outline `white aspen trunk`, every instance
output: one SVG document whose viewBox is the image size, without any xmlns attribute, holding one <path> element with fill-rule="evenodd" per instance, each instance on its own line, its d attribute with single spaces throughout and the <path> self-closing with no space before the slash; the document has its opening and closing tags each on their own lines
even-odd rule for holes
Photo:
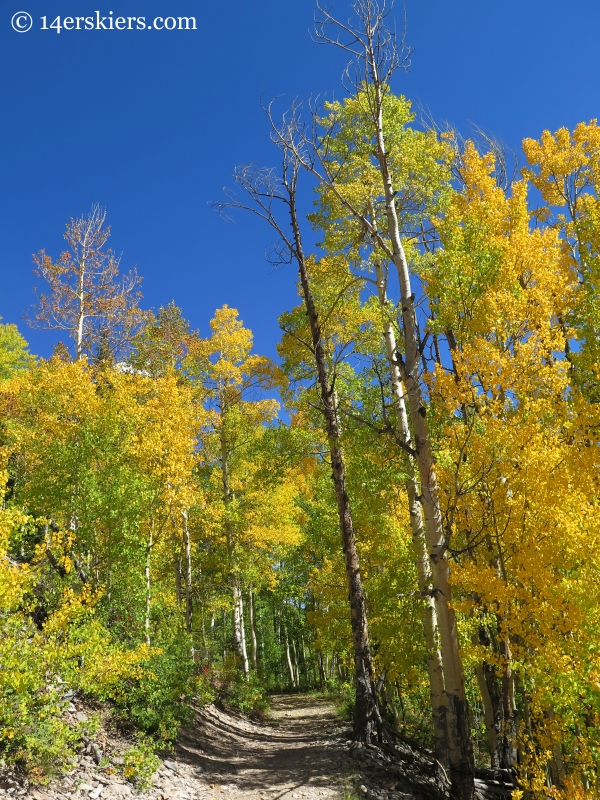
<svg viewBox="0 0 600 800">
<path fill-rule="evenodd" d="M 306 687 L 309 688 L 309 679 L 308 666 L 306 656 L 306 648 L 304 640 L 302 634 L 300 636 L 300 646 L 304 678 L 305 676 Z"/>
<path fill-rule="evenodd" d="M 149 646 L 151 642 L 150 635 L 150 620 L 151 598 L 151 552 L 153 545 L 154 521 L 152 519 L 148 543 L 146 549 L 145 577 L 146 583 L 146 599 L 145 622 L 144 622 L 146 641 L 147 645 Z"/>
<path fill-rule="evenodd" d="M 235 549 L 234 535 L 230 521 L 226 519 L 225 525 L 230 571 L 230 581 L 232 589 L 233 602 L 232 617 L 234 650 L 246 677 L 250 674 L 246 648 L 243 615 L 243 604 L 241 586 L 237 566 L 237 561 Z M 221 462 L 223 489 L 223 499 L 227 514 L 227 509 L 233 498 L 230 486 L 229 475 L 228 450 L 223 429 L 221 427 Z"/>
<path fill-rule="evenodd" d="M 263 621 L 263 611 L 259 605 L 258 614 L 258 630 L 260 638 L 261 660 L 261 671 L 264 671 L 265 657 L 265 639 Z"/>
<path fill-rule="evenodd" d="M 192 633 L 193 623 L 192 573 L 191 550 L 191 546 L 188 519 L 188 514 L 185 508 L 182 513 L 183 518 L 185 558 L 185 586 L 186 608 L 186 629 L 188 633 Z"/>
<path fill-rule="evenodd" d="M 246 638 L 244 614 L 243 594 L 240 586 L 238 597 L 240 630 L 241 646 L 241 650 L 244 672 L 247 678 L 249 674 L 249 662 L 247 652 Z"/>
<path fill-rule="evenodd" d="M 442 657 L 438 644 L 437 613 L 432 590 L 431 575 L 421 505 L 417 499 L 420 495 L 414 457 L 406 453 L 407 473 L 406 487 L 410 516 L 414 562 L 416 567 L 418 584 L 424 604 L 422 619 L 425 636 L 430 696 L 432 711 L 434 735 L 434 751 L 437 759 L 441 764 L 448 765 L 448 751 L 447 710 Z M 387 301 L 386 282 L 381 262 L 375 261 L 378 298 L 383 320 L 383 331 L 397 416 L 397 435 L 404 444 L 412 448 L 413 444 L 406 408 L 404 388 L 396 355 L 396 339 L 392 323 L 387 318 Z"/>
<path fill-rule="evenodd" d="M 474 757 L 471 736 L 463 666 L 460 651 L 456 617 L 453 607 L 446 538 L 439 503 L 437 480 L 426 415 L 427 411 L 418 372 L 420 355 L 418 345 L 415 309 L 409 270 L 401 238 L 395 203 L 395 192 L 388 165 L 383 124 L 383 90 L 372 61 L 372 67 L 374 92 L 377 157 L 384 190 L 388 233 L 392 247 L 393 261 L 397 271 L 400 287 L 406 363 L 403 372 L 415 442 L 416 461 L 419 475 L 426 536 L 429 553 L 440 636 L 447 704 L 446 713 L 448 736 L 448 759 L 451 781 L 451 795 L 454 800 L 472 800 L 474 793 Z"/>
<path fill-rule="evenodd" d="M 255 671 L 258 667 L 258 646 L 256 626 L 255 612 L 254 595 L 252 585 L 249 586 L 249 619 L 251 634 L 251 652 L 252 666 Z"/>
<path fill-rule="evenodd" d="M 181 577 L 181 570 L 180 555 L 175 548 L 173 555 L 174 561 L 175 583 L 176 597 L 177 601 L 178 609 L 181 609 L 182 592 Z"/>
<path fill-rule="evenodd" d="M 85 259 L 82 257 L 79 263 L 79 275 L 77 292 L 78 298 L 78 311 L 77 322 L 76 345 L 76 352 L 75 361 L 80 360 L 83 354 L 83 338 L 85 314 Z"/>
<path fill-rule="evenodd" d="M 292 647 L 294 658 L 294 664 L 295 678 L 296 686 L 300 687 L 300 680 L 298 658 L 297 649 L 295 640 L 293 635 L 291 635 L 291 639 Z"/>
<path fill-rule="evenodd" d="M 294 671 L 291 658 L 288 636 L 287 627 L 284 621 L 283 626 L 285 646 L 286 657 L 288 669 L 290 677 L 291 684 L 294 688 L 296 685 Z"/>
<path fill-rule="evenodd" d="M 249 672 L 249 667 L 246 649 L 243 619 L 243 608 L 242 593 L 239 581 L 238 576 L 234 574 L 232 584 L 233 604 L 232 617 L 233 631 L 234 649 L 245 675 L 248 676 Z"/>
</svg>

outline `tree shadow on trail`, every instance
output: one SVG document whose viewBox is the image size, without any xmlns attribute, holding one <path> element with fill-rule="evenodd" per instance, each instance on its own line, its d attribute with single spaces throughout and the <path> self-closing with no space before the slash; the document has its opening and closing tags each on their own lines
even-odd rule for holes
<svg viewBox="0 0 600 800">
<path fill-rule="evenodd" d="M 182 729 L 177 748 L 177 754 L 180 759 L 204 770 L 208 778 L 214 780 L 215 787 L 233 784 L 228 789 L 230 796 L 256 798 L 259 793 L 276 800 L 292 793 L 299 797 L 314 795 L 334 796 L 338 794 L 350 769 L 343 750 L 343 741 L 349 734 L 348 726 L 337 716 L 333 704 L 320 698 L 303 695 L 278 695 L 271 698 L 271 716 L 276 726 L 252 722 L 242 716 L 218 709 L 213 706 L 195 710 L 195 725 Z"/>
</svg>

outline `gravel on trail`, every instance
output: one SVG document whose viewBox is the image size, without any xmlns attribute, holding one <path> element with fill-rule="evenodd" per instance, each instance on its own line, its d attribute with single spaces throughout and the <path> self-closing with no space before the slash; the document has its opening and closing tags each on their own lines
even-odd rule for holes
<svg viewBox="0 0 600 800">
<path fill-rule="evenodd" d="M 35 800 L 69 800 L 73 798 L 93 800 L 271 800 L 331 800 L 355 797 L 377 800 L 428 800 L 434 796 L 430 779 L 431 761 L 417 755 L 408 748 L 393 758 L 375 746 L 351 747 L 349 723 L 339 718 L 333 703 L 318 697 L 298 694 L 272 696 L 269 718 L 264 722 L 254 722 L 239 714 L 212 706 L 194 709 L 194 724 L 181 730 L 175 751 L 164 758 L 152 778 L 152 788 L 138 790 L 120 774 L 118 754 L 105 753 L 109 768 L 99 766 L 91 744 L 87 754 L 81 754 L 68 773 L 47 786 L 20 785 L 9 773 L 0 773 L 0 798 L 25 798 Z"/>
</svg>

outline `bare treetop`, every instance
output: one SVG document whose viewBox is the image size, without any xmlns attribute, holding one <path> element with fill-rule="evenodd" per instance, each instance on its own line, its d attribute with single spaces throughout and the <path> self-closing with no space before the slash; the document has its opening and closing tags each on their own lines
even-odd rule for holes
<svg viewBox="0 0 600 800">
<path fill-rule="evenodd" d="M 122 358 L 129 347 L 135 333 L 149 316 L 139 308 L 141 278 L 135 270 L 119 277 L 120 260 L 111 249 L 102 250 L 110 235 L 110 227 L 105 224 L 106 211 L 95 204 L 88 215 L 67 222 L 64 238 L 69 245 L 56 262 L 43 250 L 33 257 L 36 275 L 46 281 L 50 288 L 50 294 L 38 293 L 38 302 L 28 320 L 30 326 L 51 330 L 64 330 L 74 340 L 76 361 L 85 355 L 94 360 Z"/>
<path fill-rule="evenodd" d="M 335 17 L 320 4 L 318 0 L 316 4 L 314 41 L 320 44 L 333 44 L 353 57 L 346 67 L 345 75 L 356 90 L 360 85 L 374 80 L 378 83 L 388 85 L 396 69 L 407 70 L 410 66 L 410 57 L 413 50 L 405 43 L 406 19 L 400 36 L 392 17 L 394 2 L 385 0 L 355 0 L 352 4 L 353 16 L 345 23 Z M 388 19 L 394 24 L 388 26 Z"/>
</svg>

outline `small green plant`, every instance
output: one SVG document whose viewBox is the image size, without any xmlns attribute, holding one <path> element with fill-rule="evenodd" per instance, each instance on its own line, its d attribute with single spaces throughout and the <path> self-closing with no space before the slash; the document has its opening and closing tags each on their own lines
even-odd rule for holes
<svg viewBox="0 0 600 800">
<path fill-rule="evenodd" d="M 343 791 L 340 800 L 358 800 L 363 797 L 359 789 L 356 776 L 347 777 L 344 782 Z"/>
<path fill-rule="evenodd" d="M 215 697 L 228 706 L 249 715 L 262 716 L 268 711 L 269 705 L 266 692 L 266 688 L 259 676 L 253 673 L 246 677 L 244 673 L 232 659 L 219 669 L 214 669 L 207 673 L 205 679 L 209 684 Z"/>
<path fill-rule="evenodd" d="M 151 785 L 151 777 L 158 768 L 160 764 L 160 759 L 154 754 L 154 745 L 151 739 L 140 735 L 137 744 L 128 749 L 124 754 L 123 771 L 126 778 L 133 783 L 140 789 L 149 788 Z"/>
<path fill-rule="evenodd" d="M 323 692 L 324 696 L 334 701 L 336 704 L 338 712 L 344 719 L 352 719 L 354 715 L 356 699 L 356 693 L 354 685 L 350 682 L 335 680 L 328 680 L 325 685 Z"/>
<path fill-rule="evenodd" d="M 194 697 L 197 703 L 202 707 L 214 702 L 217 698 L 217 691 L 214 684 L 211 679 L 211 674 L 208 668 L 207 668 L 194 678 Z"/>
<path fill-rule="evenodd" d="M 236 670 L 229 685 L 227 694 L 225 700 L 229 706 L 248 714 L 262 715 L 267 711 L 269 706 L 264 687 L 259 678 L 254 674 L 245 677 L 242 671 Z"/>
</svg>

